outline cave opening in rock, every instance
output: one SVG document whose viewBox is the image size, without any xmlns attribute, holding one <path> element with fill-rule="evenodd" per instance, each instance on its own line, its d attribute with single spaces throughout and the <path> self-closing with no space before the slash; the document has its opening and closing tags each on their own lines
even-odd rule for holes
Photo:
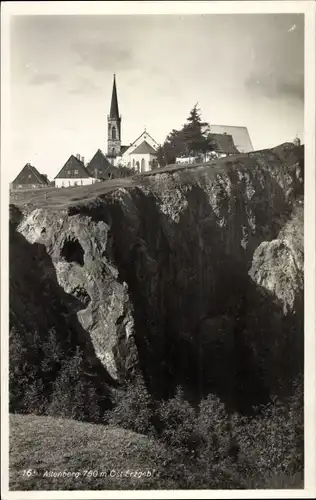
<svg viewBox="0 0 316 500">
<path fill-rule="evenodd" d="M 74 262 L 82 266 L 84 265 L 84 251 L 81 245 L 77 239 L 75 238 L 70 238 L 66 240 L 65 241 L 61 251 L 61 255 L 68 263 Z"/>
</svg>

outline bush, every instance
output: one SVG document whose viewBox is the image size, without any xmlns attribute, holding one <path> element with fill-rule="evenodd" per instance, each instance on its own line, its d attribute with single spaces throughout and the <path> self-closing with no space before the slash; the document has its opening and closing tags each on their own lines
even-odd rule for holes
<svg viewBox="0 0 316 500">
<path fill-rule="evenodd" d="M 108 424 L 118 427 L 122 427 L 143 434 L 151 435 L 155 434 L 155 431 L 153 423 L 154 415 L 153 402 L 148 392 L 143 380 L 139 375 L 133 383 L 129 384 L 124 392 L 118 392 L 114 402 L 115 407 L 111 412 L 107 412 L 104 417 Z"/>
<path fill-rule="evenodd" d="M 249 487 L 263 487 L 267 483 L 289 483 L 291 477 L 302 478 L 304 467 L 304 443 L 303 394 L 301 382 L 296 382 L 294 395 L 283 402 L 275 399 L 263 409 L 261 415 L 255 418 L 247 419 L 238 416 L 234 416 L 234 431 L 240 447 L 240 453 L 239 462 L 242 462 L 247 470 L 247 478 Z"/>
<path fill-rule="evenodd" d="M 56 335 L 55 329 L 51 328 L 45 336 L 41 336 L 37 331 L 31 332 L 20 332 L 17 328 L 13 327 L 10 332 L 9 341 L 9 378 L 10 412 L 42 414 L 95 422 L 100 421 L 105 406 L 109 406 L 108 390 L 106 385 L 99 380 L 98 374 L 91 373 L 90 368 L 85 364 L 83 354 L 79 346 L 75 348 L 68 344 L 62 346 Z"/>
<path fill-rule="evenodd" d="M 200 440 L 199 457 L 207 463 L 218 463 L 227 459 L 231 451 L 232 441 L 229 417 L 226 411 L 225 406 L 216 396 L 210 394 L 206 399 L 202 400 L 199 406 L 199 414 L 195 424 L 195 431 L 199 436 Z"/>
<path fill-rule="evenodd" d="M 182 450 L 183 452 L 187 451 L 191 451 L 195 449 L 197 445 L 197 440 L 194 432 L 196 416 L 196 413 L 192 406 L 184 398 L 184 394 L 181 387 L 177 387 L 175 396 L 167 401 L 162 402 L 157 412 L 160 434 L 161 439 L 167 443 L 167 444 Z"/>
</svg>

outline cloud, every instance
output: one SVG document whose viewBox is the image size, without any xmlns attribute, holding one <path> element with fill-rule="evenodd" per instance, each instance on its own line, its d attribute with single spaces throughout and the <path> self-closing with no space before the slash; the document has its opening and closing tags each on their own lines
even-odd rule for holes
<svg viewBox="0 0 316 500">
<path fill-rule="evenodd" d="M 245 80 L 245 85 L 248 90 L 258 95 L 263 95 L 270 98 L 287 97 L 294 98 L 302 102 L 304 101 L 304 75 L 298 73 L 291 75 L 283 75 L 273 74 L 253 74 Z"/>
<path fill-rule="evenodd" d="M 97 91 L 101 88 L 98 86 L 93 82 L 87 78 L 83 77 L 81 77 L 76 83 L 73 87 L 68 90 L 68 93 L 82 95 Z"/>
<path fill-rule="evenodd" d="M 120 47 L 117 42 L 105 41 L 101 41 L 94 39 L 90 40 L 80 41 L 72 44 L 72 48 L 77 56 L 78 56 L 77 65 L 82 65 L 90 67 L 96 71 L 103 71 L 108 68 L 112 70 L 123 67 L 126 69 L 132 67 L 133 62 L 133 58 L 131 50 L 127 48 Z"/>
<path fill-rule="evenodd" d="M 36 72 L 28 79 L 28 83 L 31 85 L 43 85 L 49 83 L 57 83 L 60 79 L 60 75 L 51 73 L 40 73 Z"/>
</svg>

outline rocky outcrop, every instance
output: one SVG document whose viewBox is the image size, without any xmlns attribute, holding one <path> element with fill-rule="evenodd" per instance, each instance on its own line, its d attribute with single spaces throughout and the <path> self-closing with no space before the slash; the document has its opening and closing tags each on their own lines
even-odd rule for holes
<svg viewBox="0 0 316 500">
<path fill-rule="evenodd" d="M 271 241 L 262 242 L 254 252 L 253 261 L 249 274 L 255 282 L 267 290 L 271 291 L 280 301 L 283 305 L 283 311 L 285 315 L 289 312 L 293 313 L 299 310 L 302 306 L 302 295 L 304 284 L 304 255 L 303 248 L 304 244 L 303 233 L 303 207 L 295 208 L 295 213 L 293 217 L 280 232 L 277 238 Z"/>
<path fill-rule="evenodd" d="M 303 192 L 303 148 L 287 144 L 277 148 L 219 160 L 213 163 L 189 168 L 175 168 L 137 177 L 132 183 L 122 180 L 120 186 L 109 188 L 107 182 L 102 186 L 75 189 L 77 200 L 58 206 L 58 195 L 44 207 L 32 210 L 20 220 L 15 231 L 32 246 L 40 246 L 44 253 L 39 256 L 43 282 L 53 272 L 56 278 L 56 293 L 67 296 L 66 308 L 72 309 L 72 319 L 86 336 L 89 348 L 113 380 L 122 381 L 141 371 L 153 393 L 164 396 L 178 384 L 205 391 L 210 389 L 234 399 L 242 386 L 244 392 L 249 376 L 254 387 L 248 387 L 254 393 L 270 392 L 271 388 L 266 376 L 272 359 L 267 355 L 261 367 L 262 338 L 275 349 L 275 336 L 286 311 L 289 324 L 298 297 L 302 295 L 302 262 L 281 232 L 290 218 L 294 204 Z M 260 333 L 250 330 L 259 326 L 253 318 L 260 309 Z M 13 323 L 20 314 L 18 307 L 10 316 Z M 273 363 L 282 352 L 273 352 Z M 54 314 L 63 314 L 57 307 Z"/>
</svg>

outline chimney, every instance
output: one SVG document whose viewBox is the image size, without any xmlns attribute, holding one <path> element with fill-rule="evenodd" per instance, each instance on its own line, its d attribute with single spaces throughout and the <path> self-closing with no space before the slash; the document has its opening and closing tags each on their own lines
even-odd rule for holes
<svg viewBox="0 0 316 500">
<path fill-rule="evenodd" d="M 81 160 L 84 165 L 84 157 L 82 155 Z"/>
<path fill-rule="evenodd" d="M 80 154 L 77 154 L 76 157 L 80 162 Z"/>
</svg>

